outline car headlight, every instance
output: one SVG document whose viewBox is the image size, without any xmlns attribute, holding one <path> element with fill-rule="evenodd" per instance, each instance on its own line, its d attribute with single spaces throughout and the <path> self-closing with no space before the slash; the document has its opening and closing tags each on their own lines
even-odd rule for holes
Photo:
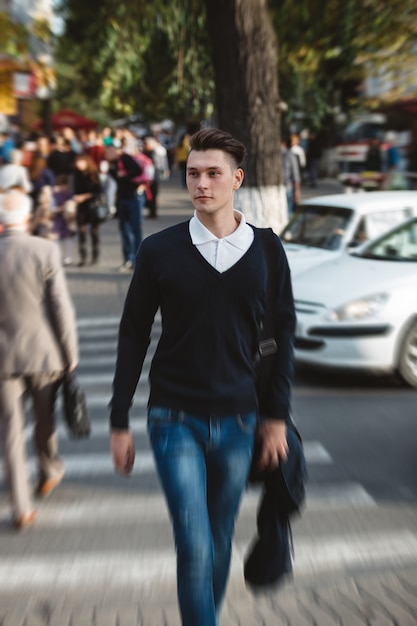
<svg viewBox="0 0 417 626">
<path fill-rule="evenodd" d="M 328 314 L 327 319 L 330 321 L 338 321 L 361 320 L 371 317 L 378 313 L 383 307 L 389 299 L 389 295 L 386 293 L 380 293 L 367 297 L 350 301 L 334 310 Z"/>
</svg>

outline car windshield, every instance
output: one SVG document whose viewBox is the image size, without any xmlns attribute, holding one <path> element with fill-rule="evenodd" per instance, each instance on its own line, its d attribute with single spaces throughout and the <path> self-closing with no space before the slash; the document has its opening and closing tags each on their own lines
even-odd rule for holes
<svg viewBox="0 0 417 626">
<path fill-rule="evenodd" d="M 407 262 L 417 262 L 417 220 L 413 220 L 374 242 L 369 244 L 362 251 L 358 252 L 357 256 L 380 260 L 404 261 Z"/>
<path fill-rule="evenodd" d="M 317 205 L 301 205 L 297 210 L 281 234 L 281 238 L 284 242 L 298 244 L 330 250 L 335 250 L 340 247 L 342 238 L 351 219 L 353 214 L 353 210 L 346 208 Z"/>
</svg>

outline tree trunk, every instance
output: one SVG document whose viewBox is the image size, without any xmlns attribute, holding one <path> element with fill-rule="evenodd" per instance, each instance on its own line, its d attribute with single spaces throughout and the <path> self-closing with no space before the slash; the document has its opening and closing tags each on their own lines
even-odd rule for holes
<svg viewBox="0 0 417 626">
<path fill-rule="evenodd" d="M 278 54 L 276 37 L 268 13 L 266 0 L 204 0 L 207 13 L 208 30 L 211 42 L 213 63 L 216 79 L 217 116 L 220 128 L 227 130 L 246 145 L 248 152 L 247 162 L 245 166 L 245 183 L 237 195 L 237 208 L 241 209 L 252 224 L 259 226 L 270 226 L 278 233 L 287 220 L 287 209 L 285 191 L 281 183 L 280 120 L 280 102 L 278 90 Z"/>
</svg>

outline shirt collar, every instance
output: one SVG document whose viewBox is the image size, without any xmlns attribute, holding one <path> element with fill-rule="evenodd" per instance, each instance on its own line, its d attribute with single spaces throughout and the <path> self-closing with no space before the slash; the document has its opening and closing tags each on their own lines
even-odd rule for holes
<svg viewBox="0 0 417 626">
<path fill-rule="evenodd" d="M 198 245 L 210 242 L 211 241 L 219 241 L 219 238 L 217 237 L 202 224 L 197 215 L 195 210 L 193 218 L 191 218 L 189 225 L 190 236 L 194 245 Z M 238 228 L 229 235 L 223 238 L 223 240 L 240 249 L 246 249 L 246 232 L 247 225 L 245 217 L 241 211 L 233 210 L 235 218 L 239 223 Z"/>
</svg>

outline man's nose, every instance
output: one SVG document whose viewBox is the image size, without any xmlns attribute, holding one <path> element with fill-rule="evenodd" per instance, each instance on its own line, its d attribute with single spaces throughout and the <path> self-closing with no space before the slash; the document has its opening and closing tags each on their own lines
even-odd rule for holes
<svg viewBox="0 0 417 626">
<path fill-rule="evenodd" d="M 198 188 L 203 188 L 207 187 L 208 178 L 206 175 L 202 174 L 199 178 L 198 183 Z"/>
</svg>

